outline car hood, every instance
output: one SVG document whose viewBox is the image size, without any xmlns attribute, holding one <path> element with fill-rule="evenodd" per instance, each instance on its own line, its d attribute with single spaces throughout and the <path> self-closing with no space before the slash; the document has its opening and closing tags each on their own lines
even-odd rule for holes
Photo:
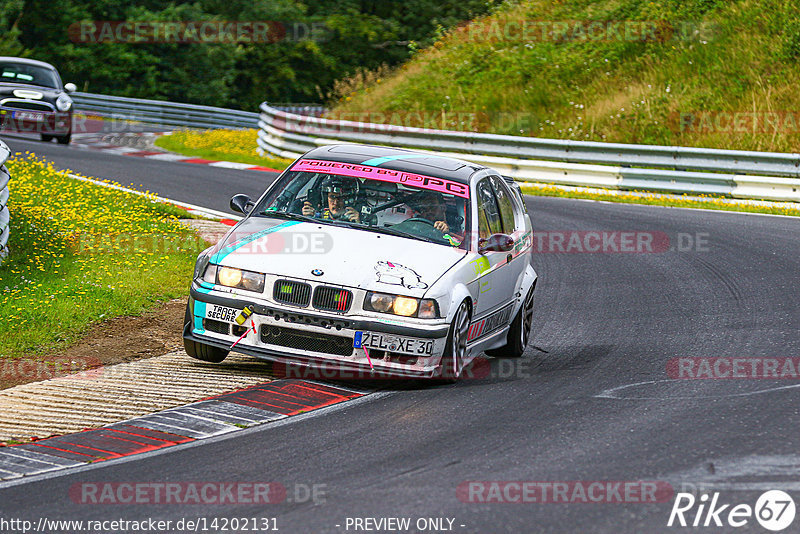
<svg viewBox="0 0 800 534">
<path fill-rule="evenodd" d="M 41 100 L 54 101 L 63 91 L 58 89 L 35 85 L 27 84 L 4 83 L 0 83 L 0 99 L 9 98 L 9 97 L 20 98 L 20 97 L 14 95 L 14 91 L 23 91 L 33 93 L 40 93 L 42 96 Z"/>
<path fill-rule="evenodd" d="M 255 217 L 244 220 L 229 232 L 211 251 L 211 263 L 229 266 L 258 272 L 362 289 L 421 297 L 430 286 L 465 255 L 465 251 L 423 241 L 338 226 Z"/>
</svg>

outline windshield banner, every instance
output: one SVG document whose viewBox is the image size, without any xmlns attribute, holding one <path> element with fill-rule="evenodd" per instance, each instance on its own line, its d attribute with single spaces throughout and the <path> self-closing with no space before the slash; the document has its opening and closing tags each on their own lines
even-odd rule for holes
<svg viewBox="0 0 800 534">
<path fill-rule="evenodd" d="M 448 180 L 400 171 L 356 164 L 351 164 L 331 161 L 303 159 L 297 162 L 291 169 L 292 171 L 309 172 L 321 172 L 358 178 L 364 178 L 396 183 L 401 183 L 406 185 L 453 195 L 458 197 L 469 198 L 469 185 Z"/>
</svg>

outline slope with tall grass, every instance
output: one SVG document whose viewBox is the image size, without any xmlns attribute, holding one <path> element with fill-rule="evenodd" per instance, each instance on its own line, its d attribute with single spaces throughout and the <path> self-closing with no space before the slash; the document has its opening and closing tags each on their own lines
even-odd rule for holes
<svg viewBox="0 0 800 534">
<path fill-rule="evenodd" d="M 568 0 L 560 2 L 526 0 L 505 4 L 494 13 L 446 33 L 432 46 L 416 53 L 410 61 L 392 72 L 366 73 L 338 83 L 331 116 L 347 118 L 364 117 L 380 122 L 403 122 L 414 127 L 421 116 L 429 126 L 565 139 L 779 151 L 800 151 L 800 12 L 795 1 L 775 0 Z"/>
</svg>

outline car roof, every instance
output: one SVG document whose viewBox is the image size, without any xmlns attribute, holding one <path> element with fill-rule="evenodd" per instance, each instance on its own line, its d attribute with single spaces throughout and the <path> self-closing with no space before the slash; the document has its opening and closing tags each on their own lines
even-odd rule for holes
<svg viewBox="0 0 800 534">
<path fill-rule="evenodd" d="M 23 64 L 31 65 L 48 68 L 53 70 L 57 70 L 53 65 L 42 61 L 25 58 L 18 57 L 4 56 L 0 56 L 0 62 L 13 62 Z"/>
<path fill-rule="evenodd" d="M 377 166 L 388 169 L 445 179 L 467 184 L 474 173 L 486 169 L 486 167 L 457 159 L 408 150 L 378 146 L 353 144 L 342 144 L 325 146 L 313 149 L 304 155 L 302 159 L 318 159 L 344 163 Z"/>
</svg>

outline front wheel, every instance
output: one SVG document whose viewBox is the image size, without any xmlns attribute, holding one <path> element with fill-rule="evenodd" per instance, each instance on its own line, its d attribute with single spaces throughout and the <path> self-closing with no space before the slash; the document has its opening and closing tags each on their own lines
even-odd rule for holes
<svg viewBox="0 0 800 534">
<path fill-rule="evenodd" d="M 470 317 L 469 308 L 467 301 L 463 301 L 457 310 L 448 335 L 446 348 L 441 362 L 439 374 L 437 378 L 441 381 L 447 383 L 452 383 L 457 381 L 462 371 L 466 355 L 467 337 Z"/>
<path fill-rule="evenodd" d="M 191 357 L 200 360 L 213 363 L 220 363 L 228 356 L 229 351 L 184 338 L 184 347 L 187 354 Z M 190 323 L 193 318 L 190 312 L 188 301 L 187 303 L 184 321 L 184 326 Z"/>
<path fill-rule="evenodd" d="M 53 135 L 41 134 L 40 137 L 41 137 L 41 141 L 46 142 L 51 142 L 54 137 Z"/>
<path fill-rule="evenodd" d="M 57 136 L 56 139 L 58 144 L 68 145 L 71 141 L 71 132 L 67 134 L 63 136 Z"/>
<path fill-rule="evenodd" d="M 532 288 L 526 297 L 524 302 L 511 324 L 507 337 L 507 342 L 504 346 L 486 351 L 489 356 L 517 358 L 521 357 L 528 343 L 533 320 L 533 310 L 534 292 Z"/>
</svg>

